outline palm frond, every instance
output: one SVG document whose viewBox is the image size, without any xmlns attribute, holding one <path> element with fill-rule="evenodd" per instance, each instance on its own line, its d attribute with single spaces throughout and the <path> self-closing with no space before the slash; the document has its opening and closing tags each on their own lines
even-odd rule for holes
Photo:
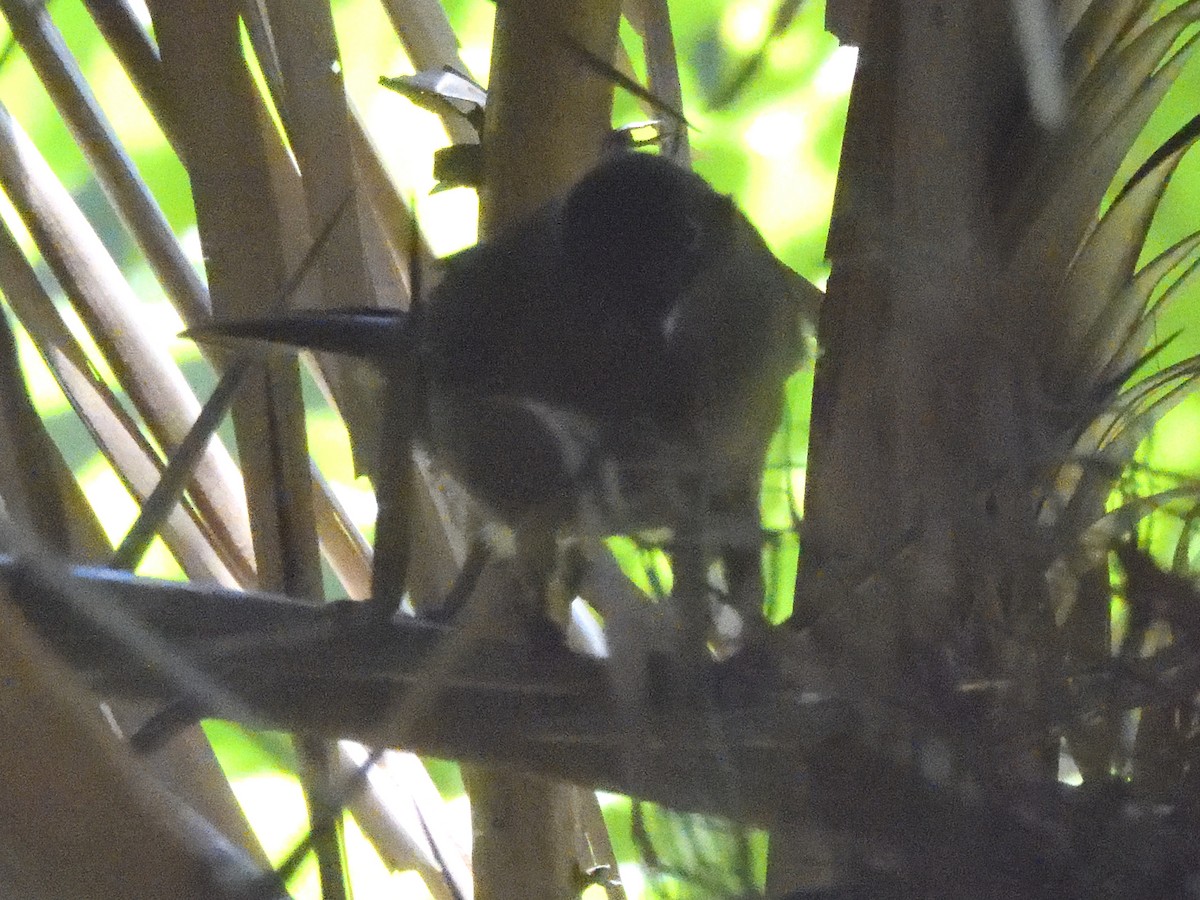
<svg viewBox="0 0 1200 900">
<path fill-rule="evenodd" d="M 125 1 L 84 4 L 190 178 L 206 275 L 193 268 L 45 5 L 0 0 L 0 9 L 137 253 L 203 349 L 199 368 L 219 386 L 204 406 L 145 322 L 136 296 L 89 222 L 8 111 L 0 108 L 0 181 L 18 217 L 0 225 L 0 290 L 98 447 L 143 510 L 115 557 L 66 462 L 32 414 L 8 333 L 0 333 L 0 492 L 13 558 L 0 559 L 11 684 L 27 681 L 70 729 L 46 738 L 47 760 L 121 797 L 122 824 L 81 798 L 79 822 L 129 870 L 180 897 L 210 884 L 183 863 L 220 842 L 174 832 L 192 814 L 149 800 L 146 767 L 165 772 L 189 805 L 263 861 L 194 721 L 205 714 L 299 733 L 313 823 L 286 866 L 317 850 L 327 897 L 345 891 L 334 824 L 345 801 L 390 866 L 415 869 L 434 896 L 559 896 L 612 879 L 616 856 L 592 787 L 603 786 L 675 808 L 640 860 L 714 895 L 742 889 L 759 876 L 746 827 L 772 827 L 768 893 L 788 895 L 792 876 L 934 894 L 951 878 L 964 894 L 1007 897 L 1048 871 L 1062 896 L 1161 896 L 1193 876 L 1194 698 L 1200 679 L 1187 563 L 1195 531 L 1197 485 L 1151 472 L 1130 480 L 1138 450 L 1200 380 L 1200 356 L 1176 361 L 1157 331 L 1200 272 L 1200 230 L 1139 266 L 1155 218 L 1200 133 L 1198 116 L 1139 159 L 1129 150 L 1196 56 L 1200 0 L 967 0 L 954 4 L 829 0 L 829 21 L 863 44 L 841 170 L 816 384 L 796 627 L 773 630 L 758 654 L 718 667 L 679 662 L 673 629 L 708 621 L 706 567 L 681 553 L 675 584 L 695 614 L 673 625 L 668 604 L 646 605 L 604 552 L 577 589 L 604 618 L 607 662 L 519 643 L 502 608 L 519 592 L 514 567 L 470 540 L 478 510 L 422 451 L 411 452 L 414 392 L 401 390 L 432 253 L 344 81 L 333 9 L 320 0 L 151 4 L 152 32 Z M 685 98 L 671 21 L 693 16 L 660 0 L 629 0 L 625 12 L 643 44 L 648 85 L 628 76 L 615 1 L 567 3 L 498 3 L 487 117 L 433 103 L 449 135 L 479 167 L 485 240 L 564 193 L 609 141 L 613 81 L 664 113 L 663 152 L 686 164 Z M 385 0 L 382 13 L 417 74 L 403 83 L 480 107 L 487 96 L 470 75 L 441 2 Z M 379 508 L 373 548 L 309 457 L 302 390 L 313 389 L 348 428 L 356 470 L 371 475 Z M 456 844 L 447 809 L 418 758 L 333 742 L 346 736 L 467 761 L 477 833 L 473 859 Z M 65 563 L 42 544 L 96 565 L 132 566 L 159 533 L 191 582 L 164 582 Z M 1170 514 L 1183 519 L 1170 578 L 1129 540 Z M 167 704 L 156 715 L 119 702 L 113 716 L 147 758 L 110 739 L 80 682 L 106 698 Z M 154 870 L 128 853 L 142 815 L 170 837 L 171 865 Z M 36 819 L 32 793 L 12 775 L 35 770 L 20 741 L 4 742 L 4 785 Z M 472 600 L 450 627 L 390 613 L 463 594 Z M 227 338 L 275 340 L 319 351 L 240 362 Z M 728 373 L 764 349 L 733 342 L 700 363 Z M 708 301 L 723 311 L 740 273 L 714 261 Z M 731 844 L 693 827 L 692 811 L 729 817 Z M 359 606 L 315 607 L 332 582 L 322 559 Z M 232 399 L 238 465 L 215 426 Z M 1082 791 L 1054 780 L 1069 754 L 1084 774 Z M 772 34 L 786 28 L 801 4 L 782 0 Z M 1123 591 L 1133 613 L 1123 635 L 1112 602 Z M 63 674 L 36 641 L 56 647 L 78 674 Z M 68 325 L 47 270 L 83 322 Z M 820 292 L 797 280 L 796 292 L 815 309 Z M 29 641 L 14 607 L 41 635 Z M 1125 582 L 1109 576 L 1114 547 Z"/>
</svg>

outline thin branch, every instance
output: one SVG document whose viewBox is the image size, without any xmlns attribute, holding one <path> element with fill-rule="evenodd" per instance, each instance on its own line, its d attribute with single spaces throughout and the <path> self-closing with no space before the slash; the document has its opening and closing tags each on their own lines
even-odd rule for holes
<svg viewBox="0 0 1200 900">
<path fill-rule="evenodd" d="M 170 897 L 182 900 L 235 900 L 249 884 L 263 878 L 262 870 L 207 822 L 164 789 L 129 752 L 98 713 L 94 699 L 33 634 L 6 597 L 0 601 L 0 678 L 21 688 L 8 694 L 3 710 L 7 727 L 0 739 L 0 767 L 7 810 L 0 832 L 12 855 L 5 867 L 6 889 L 28 897 L 136 896 L 145 898 Z M 277 900 L 284 895 L 277 881 L 265 896 Z"/>
<path fill-rule="evenodd" d="M 0 109 L 0 179 L 40 250 L 110 366 L 159 445 L 169 452 L 185 437 L 201 406 L 163 344 L 146 331 L 138 300 L 97 235 L 31 142 L 6 110 Z M 222 444 L 209 443 L 190 493 L 216 539 L 214 545 L 232 570 L 239 573 L 254 570 L 247 556 L 249 537 L 236 467 Z"/>
<path fill-rule="evenodd" d="M 129 0 L 83 0 L 98 28 L 110 46 L 169 143 L 178 153 L 179 139 L 171 110 L 165 99 L 161 64 L 156 46 L 140 21 Z"/>
<path fill-rule="evenodd" d="M 228 412 L 249 368 L 249 362 L 243 358 L 229 366 L 201 410 L 191 430 L 172 455 L 160 480 L 150 495 L 142 504 L 137 518 L 108 563 L 112 568 L 132 570 L 137 567 L 153 539 L 158 533 L 172 510 L 180 501 L 196 465 L 222 420 Z"/>
<path fill-rule="evenodd" d="M 84 353 L 72 335 L 7 227 L 0 223 L 0 283 L 15 313 L 28 331 L 66 397 L 134 498 L 147 497 L 160 477 L 160 458 L 118 399 L 93 370 Z M 186 573 L 194 577 L 216 579 L 228 584 L 234 580 L 211 546 L 194 509 L 176 510 L 165 522 L 162 536 Z M 97 526 L 86 527 L 87 517 L 78 519 L 73 527 L 82 528 L 72 546 L 87 550 L 85 559 L 97 559 L 111 552 L 111 546 Z M 76 496 L 73 506 L 86 505 L 73 478 L 67 497 Z"/>
<path fill-rule="evenodd" d="M 14 0 L 0 0 L 0 6 L 17 40 L 91 166 L 91 170 L 145 254 L 150 267 L 186 323 L 201 321 L 211 313 L 207 288 L 186 257 L 167 220 L 124 148 L 43 4 Z"/>
</svg>

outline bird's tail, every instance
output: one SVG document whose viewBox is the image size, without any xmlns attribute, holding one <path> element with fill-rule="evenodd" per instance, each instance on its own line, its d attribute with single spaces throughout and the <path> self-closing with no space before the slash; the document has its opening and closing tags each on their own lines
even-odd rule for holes
<svg viewBox="0 0 1200 900">
<path fill-rule="evenodd" d="M 291 313 L 274 317 L 218 320 L 186 330 L 182 335 L 198 342 L 223 343 L 231 341 L 250 341 L 277 344 L 295 348 L 343 354 L 369 360 L 383 366 L 411 362 L 415 355 L 416 339 L 415 314 L 397 309 L 358 308 Z"/>
</svg>

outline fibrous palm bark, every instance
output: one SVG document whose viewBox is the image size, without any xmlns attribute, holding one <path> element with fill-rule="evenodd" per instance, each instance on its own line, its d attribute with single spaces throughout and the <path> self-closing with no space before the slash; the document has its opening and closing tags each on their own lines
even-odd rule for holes
<svg viewBox="0 0 1200 900">
<path fill-rule="evenodd" d="M 833 269 L 821 325 L 803 539 L 805 564 L 797 585 L 797 625 L 809 625 L 823 655 L 878 698 L 904 699 L 956 729 L 979 779 L 1000 793 L 1056 776 L 1060 736 L 1065 735 L 1085 772 L 1103 780 L 1116 762 L 1112 728 L 1072 725 L 1062 719 L 1065 683 L 1084 666 L 1107 661 L 1109 641 L 1106 553 L 1151 506 L 1143 503 L 1102 519 L 1115 480 L 1152 424 L 1193 384 L 1197 362 L 1189 360 L 1122 388 L 1143 358 L 1156 312 L 1149 297 L 1191 258 L 1197 242 L 1191 237 L 1139 271 L 1135 263 L 1162 190 L 1195 133 L 1186 129 L 1138 172 L 1101 216 L 1101 204 L 1127 151 L 1195 47 L 1188 33 L 1200 12 L 1192 2 L 1164 15 L 1153 2 L 1053 4 L 875 2 L 830 5 L 860 50 L 828 250 Z M 1023 6 L 1045 6 L 1053 30 L 1032 43 L 1021 31 Z M 1050 122 L 1031 100 L 1039 94 L 1066 98 L 1059 122 Z M 968 682 L 987 687 L 967 703 Z M 783 841 L 772 850 L 779 862 L 789 855 Z"/>
</svg>

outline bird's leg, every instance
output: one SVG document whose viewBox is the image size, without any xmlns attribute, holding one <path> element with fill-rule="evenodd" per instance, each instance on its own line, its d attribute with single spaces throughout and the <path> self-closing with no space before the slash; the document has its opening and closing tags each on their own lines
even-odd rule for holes
<svg viewBox="0 0 1200 900">
<path fill-rule="evenodd" d="M 732 487 L 712 501 L 716 510 L 721 541 L 721 559 L 728 590 L 728 600 L 741 623 L 734 637 L 734 656 L 744 656 L 765 644 L 768 629 L 764 614 L 765 587 L 762 568 L 763 535 L 759 505 L 760 476 L 757 470 L 752 477 L 736 478 Z"/>
<path fill-rule="evenodd" d="M 526 638 L 536 647 L 555 647 L 564 645 L 570 605 L 574 595 L 568 596 L 571 587 L 558 577 L 558 551 L 555 533 L 541 529 L 521 529 L 515 535 L 516 552 L 515 557 L 517 590 L 511 608 L 514 631 Z"/>
<path fill-rule="evenodd" d="M 707 576 L 709 558 L 701 534 L 680 534 L 672 546 L 673 589 L 671 596 L 678 638 L 676 653 L 684 673 L 691 673 L 711 666 L 713 659 L 709 646 L 712 622 L 709 586 Z"/>
<path fill-rule="evenodd" d="M 493 550 L 484 537 L 478 537 L 473 540 L 460 570 L 446 595 L 438 608 L 425 614 L 425 618 L 438 623 L 450 623 L 457 618 L 474 592 L 484 568 L 493 557 Z"/>
<path fill-rule="evenodd" d="M 754 695 L 773 679 L 777 664 L 772 633 L 763 614 L 764 582 L 762 571 L 761 550 L 757 544 L 745 542 L 726 547 L 723 560 L 730 593 L 730 602 L 740 621 L 740 629 L 736 635 L 733 652 L 724 658 L 718 674 L 719 692 L 728 700 L 735 697 L 747 698 Z"/>
<path fill-rule="evenodd" d="M 729 587 L 730 603 L 740 619 L 740 629 L 736 642 L 739 653 L 761 643 L 765 638 L 767 627 L 763 615 L 764 582 L 762 572 L 762 551 L 758 544 L 749 541 L 736 543 L 727 547 L 722 558 Z"/>
<path fill-rule="evenodd" d="M 740 499 L 732 504 L 733 512 L 726 512 L 726 521 L 722 533 L 721 559 L 728 591 L 727 600 L 737 619 L 737 627 L 730 629 L 719 629 L 726 639 L 726 652 L 719 655 L 722 663 L 718 676 L 720 692 L 727 697 L 755 690 L 774 669 L 771 633 L 764 615 L 765 586 L 762 567 L 762 532 L 755 486 L 740 493 Z"/>
</svg>

